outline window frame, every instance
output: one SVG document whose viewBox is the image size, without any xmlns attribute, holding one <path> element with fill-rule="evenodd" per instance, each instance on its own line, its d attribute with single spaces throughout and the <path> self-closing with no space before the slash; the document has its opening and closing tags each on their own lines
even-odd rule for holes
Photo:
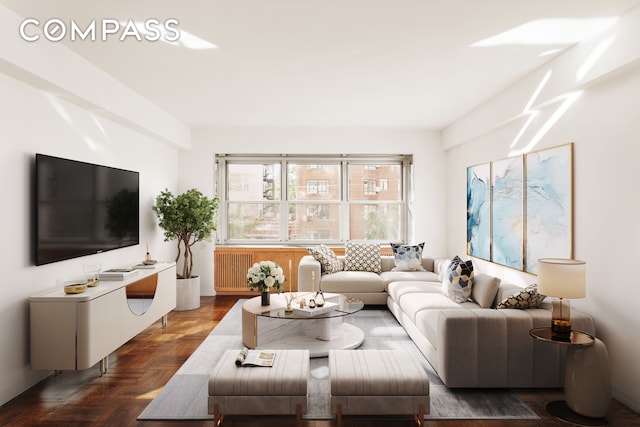
<svg viewBox="0 0 640 427">
<path fill-rule="evenodd" d="M 408 195 L 412 169 L 413 159 L 411 155 L 280 155 L 216 154 L 214 160 L 215 164 L 214 191 L 220 200 L 216 238 L 217 243 L 227 246 L 249 245 L 254 246 L 282 245 L 293 246 L 305 246 L 323 244 L 340 246 L 349 241 L 360 241 L 388 243 L 388 239 L 371 240 L 363 239 L 350 239 L 350 210 L 352 205 L 382 205 L 387 204 L 400 205 L 400 241 L 408 241 L 409 230 L 413 228 L 408 222 L 411 216 L 409 212 L 410 204 Z M 271 200 L 235 201 L 228 200 L 227 168 L 229 164 L 249 164 L 262 165 L 280 162 L 280 198 Z M 230 203 L 274 203 L 279 214 L 279 231 L 277 239 L 230 239 L 228 227 L 228 211 Z M 326 165 L 340 165 L 340 196 L 338 200 L 289 200 L 289 180 L 288 176 L 290 164 L 303 165 L 313 168 L 320 168 Z M 349 165 L 364 165 L 365 169 L 375 165 L 400 165 L 400 184 L 399 199 L 387 200 L 350 200 L 349 189 Z M 340 213 L 340 230 L 338 239 L 291 239 L 289 235 L 289 207 L 296 204 L 319 205 L 338 204 Z"/>
</svg>

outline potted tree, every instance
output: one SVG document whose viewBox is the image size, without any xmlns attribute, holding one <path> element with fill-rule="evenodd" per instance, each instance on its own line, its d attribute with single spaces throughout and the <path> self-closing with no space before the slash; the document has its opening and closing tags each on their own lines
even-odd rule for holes
<svg viewBox="0 0 640 427">
<path fill-rule="evenodd" d="M 186 310 L 198 308 L 200 304 L 200 289 L 199 276 L 193 275 L 193 261 L 192 246 L 203 240 L 209 240 L 216 229 L 215 215 L 219 205 L 218 197 L 209 198 L 194 188 L 176 196 L 166 189 L 157 197 L 152 209 L 159 219 L 159 225 L 164 231 L 164 240 L 169 241 L 177 239 L 177 249 L 176 264 L 182 255 L 183 261 L 182 267 L 178 269 L 177 280 L 178 292 L 176 310 Z"/>
</svg>

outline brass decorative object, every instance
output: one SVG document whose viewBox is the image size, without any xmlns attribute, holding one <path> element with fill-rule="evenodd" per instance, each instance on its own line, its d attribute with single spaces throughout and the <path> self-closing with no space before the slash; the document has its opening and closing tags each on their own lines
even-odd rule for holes
<svg viewBox="0 0 640 427">
<path fill-rule="evenodd" d="M 77 294 L 85 292 L 87 289 L 87 284 L 85 283 L 73 283 L 64 286 L 64 292 L 67 294 Z"/>
</svg>

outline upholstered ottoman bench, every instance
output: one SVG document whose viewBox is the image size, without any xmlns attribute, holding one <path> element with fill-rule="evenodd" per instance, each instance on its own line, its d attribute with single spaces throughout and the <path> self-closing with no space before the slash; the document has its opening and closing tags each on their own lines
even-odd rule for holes
<svg viewBox="0 0 640 427">
<path fill-rule="evenodd" d="M 427 374 L 419 363 L 410 353 L 400 350 L 331 350 L 329 354 L 329 362 L 331 389 L 331 412 L 336 415 L 336 425 L 340 427 L 342 423 L 342 415 L 413 415 L 419 427 L 424 425 L 424 415 L 430 411 L 429 383 Z"/>
<path fill-rule="evenodd" d="M 226 415 L 296 415 L 297 425 L 302 426 L 302 414 L 307 412 L 307 386 L 309 375 L 309 350 L 275 350 L 276 356 L 272 367 L 237 367 L 235 362 L 240 350 L 227 350 L 216 365 L 210 377 L 208 385 L 208 413 L 213 414 L 216 427 L 221 425 Z"/>
</svg>

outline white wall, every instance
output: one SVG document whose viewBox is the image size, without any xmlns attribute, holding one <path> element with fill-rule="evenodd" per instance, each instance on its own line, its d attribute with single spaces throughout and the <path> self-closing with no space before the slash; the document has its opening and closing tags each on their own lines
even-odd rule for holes
<svg viewBox="0 0 640 427">
<path fill-rule="evenodd" d="M 173 248 L 164 243 L 151 208 L 153 197 L 166 186 L 175 190 L 177 179 L 177 163 L 175 150 L 130 130 L 8 77 L 0 73 L 0 91 L 7 102 L 0 103 L 0 179 L 2 183 L 3 208 L 0 212 L 4 244 L 0 246 L 0 267 L 4 277 L 0 293 L 0 324 L 5 325 L 0 333 L 0 371 L 3 379 L 0 383 L 0 404 L 4 403 L 49 374 L 31 370 L 29 366 L 29 348 L 28 299 L 30 295 L 57 285 L 57 280 L 81 276 L 83 263 L 98 261 L 106 268 L 129 264 L 142 260 L 145 253 L 145 242 L 149 241 L 153 257 L 160 259 L 173 259 Z M 76 259 L 35 267 L 32 260 L 32 234 L 31 230 L 33 167 L 36 152 L 62 157 L 132 170 L 140 172 L 140 245 Z"/>
<path fill-rule="evenodd" d="M 191 144 L 192 150 L 184 150 L 179 153 L 179 167 L 178 192 L 181 193 L 195 187 L 208 197 L 212 199 L 215 195 L 214 188 L 214 166 L 213 155 L 208 154 L 207 151 L 202 149 L 201 144 Z M 211 241 L 203 241 L 196 244 L 192 247 L 193 262 L 194 264 L 193 274 L 200 277 L 200 281 L 201 295 L 208 296 L 215 295 L 214 282 L 214 272 L 213 255 L 215 247 L 215 236 L 212 236 Z M 183 261 L 183 257 L 179 261 L 179 272 Z"/>
<path fill-rule="evenodd" d="M 5 53 L 15 51 L 13 44 L 20 41 L 6 37 L 0 49 L 0 161 L 0 181 L 2 185 L 0 219 L 4 243 L 0 246 L 0 269 L 3 273 L 0 285 L 0 363 L 0 406 L 52 373 L 32 370 L 29 365 L 29 296 L 58 285 L 58 281 L 82 276 L 82 263 L 101 262 L 104 268 L 126 265 L 142 260 L 146 251 L 145 242 L 149 241 L 152 257 L 162 260 L 172 260 L 176 253 L 172 244 L 164 243 L 151 207 L 155 195 L 166 187 L 176 191 L 178 168 L 176 147 L 184 146 L 185 127 L 176 122 L 168 123 L 163 113 L 156 117 L 156 110 L 146 110 L 138 95 L 127 91 L 103 73 L 92 71 L 83 60 L 65 51 L 63 45 L 57 45 L 55 52 L 25 51 L 20 63 L 13 62 Z M 140 172 L 140 245 L 36 267 L 32 259 L 32 239 L 31 221 L 33 210 L 32 195 L 35 153 L 41 153 Z M 98 112 L 92 112 L 96 104 L 82 97 L 86 86 L 99 88 L 106 93 L 115 87 L 119 98 L 118 105 L 127 105 L 138 112 L 134 117 L 120 117 L 121 111 L 111 110 L 107 104 Z M 155 139 L 149 125 L 163 120 L 178 136 L 173 143 L 166 142 L 166 137 Z M 61 76 L 67 73 L 68 78 L 53 85 L 41 76 L 49 74 Z M 0 22 L 13 17 L 0 5 Z M 45 89 L 55 86 L 55 95 Z M 139 123 L 135 123 L 138 117 L 145 118 Z M 78 79 L 78 69 L 84 70 Z"/>
<path fill-rule="evenodd" d="M 638 115 L 640 107 L 640 53 L 637 46 L 629 47 L 627 40 L 640 38 L 640 12 L 636 9 L 621 19 L 617 27 L 597 40 L 574 48 L 527 78 L 516 84 L 465 117 L 444 132 L 443 138 L 448 149 L 448 192 L 457 196 L 449 198 L 448 246 L 451 254 L 465 254 L 466 236 L 466 167 L 507 157 L 516 150 L 526 149 L 558 110 L 563 101 L 553 102 L 565 94 L 583 91 L 548 130 L 531 149 L 536 150 L 574 141 L 574 257 L 587 261 L 587 298 L 572 301 L 573 306 L 592 315 L 596 322 L 597 335 L 606 344 L 609 353 L 614 397 L 635 410 L 640 410 L 640 365 L 637 361 L 640 350 L 640 342 L 634 338 L 640 328 L 637 304 L 640 297 L 634 266 L 639 256 L 640 223 L 637 218 L 638 193 L 634 175 L 640 153 Z M 550 69 L 553 76 L 532 106 L 540 111 L 515 147 L 510 147 L 528 119 L 522 112 L 542 78 Z M 535 283 L 537 277 L 475 259 L 478 269 L 498 274 L 505 280 L 520 284 Z M 609 49 L 597 62 L 590 77 L 577 78 L 577 73 L 600 42 L 612 35 L 616 36 Z M 628 33 L 631 27 L 636 34 Z"/>
<path fill-rule="evenodd" d="M 191 151 L 180 153 L 180 186 L 182 190 L 196 186 L 206 194 L 213 195 L 214 155 L 220 153 L 316 154 L 320 153 L 343 154 L 412 154 L 414 159 L 416 198 L 415 204 L 416 220 L 414 241 L 419 242 L 425 241 L 425 255 L 442 256 L 446 253 L 446 212 L 441 208 L 446 202 L 446 190 L 441 178 L 446 175 L 446 156 L 440 145 L 440 132 L 417 130 L 403 130 L 364 128 L 340 128 L 336 129 L 320 128 L 216 128 L 192 130 Z M 209 251 L 199 251 L 197 261 L 198 272 L 201 276 L 203 292 L 211 292 L 213 285 L 213 261 Z"/>
</svg>

